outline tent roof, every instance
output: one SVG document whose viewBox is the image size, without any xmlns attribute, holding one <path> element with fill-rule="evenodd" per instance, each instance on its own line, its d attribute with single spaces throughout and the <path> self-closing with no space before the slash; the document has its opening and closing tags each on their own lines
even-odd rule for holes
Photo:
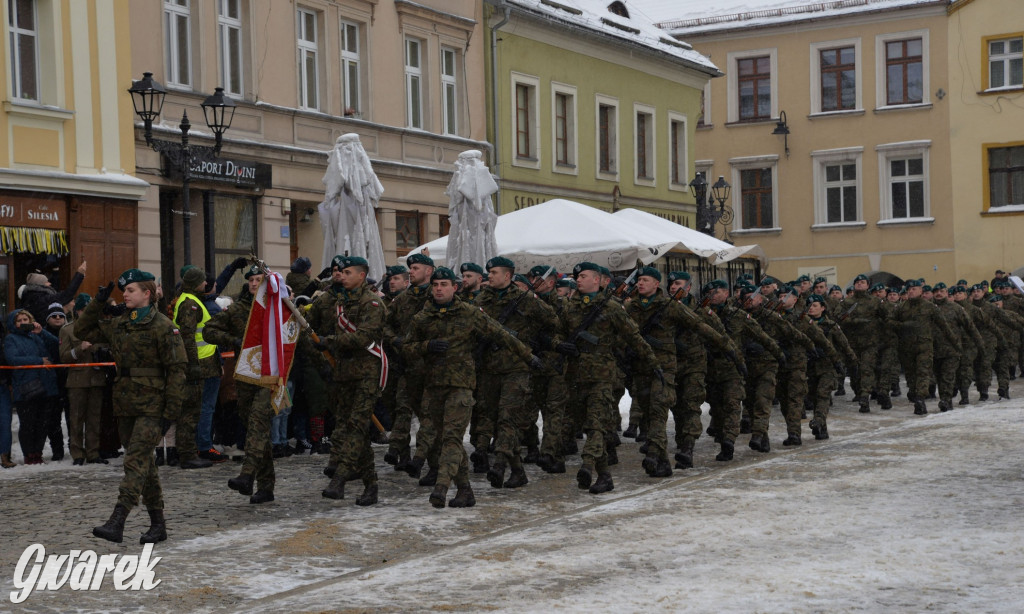
<svg viewBox="0 0 1024 614">
<path fill-rule="evenodd" d="M 637 209 L 628 208 L 617 211 L 614 216 L 628 220 L 646 228 L 650 232 L 656 232 L 660 241 L 663 235 L 668 240 L 674 240 L 690 252 L 709 259 L 712 265 L 720 265 L 745 255 L 758 258 L 763 269 L 767 266 L 767 256 L 759 245 L 734 246 L 704 233 Z"/>
</svg>

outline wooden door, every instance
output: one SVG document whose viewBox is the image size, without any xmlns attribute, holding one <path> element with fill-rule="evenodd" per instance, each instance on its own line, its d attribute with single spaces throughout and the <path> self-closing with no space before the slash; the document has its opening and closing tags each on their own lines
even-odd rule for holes
<svg viewBox="0 0 1024 614">
<path fill-rule="evenodd" d="M 138 222 L 137 205 L 134 201 L 73 198 L 71 207 L 69 237 L 72 264 L 76 266 L 83 258 L 88 262 L 86 278 L 81 287 L 84 292 L 94 295 L 98 287 L 116 279 L 123 271 L 138 266 Z"/>
</svg>

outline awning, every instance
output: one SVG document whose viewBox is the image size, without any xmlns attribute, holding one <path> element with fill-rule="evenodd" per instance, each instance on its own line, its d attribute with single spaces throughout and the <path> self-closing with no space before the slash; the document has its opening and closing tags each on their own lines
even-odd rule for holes
<svg viewBox="0 0 1024 614">
<path fill-rule="evenodd" d="M 679 243 L 678 249 L 684 249 L 709 260 L 712 265 L 721 265 L 739 257 L 756 258 L 760 261 L 762 269 L 767 269 L 768 260 L 762 248 L 757 245 L 734 246 L 726 242 L 691 228 L 683 226 L 650 213 L 636 209 L 629 208 L 616 211 L 613 216 L 628 220 L 646 228 L 649 233 L 673 239 Z"/>
<path fill-rule="evenodd" d="M 17 227 L 6 227 L 0 226 L 0 253 L 30 253 L 63 256 L 69 254 L 69 249 L 66 234 L 63 230 L 57 230 Z"/>
</svg>

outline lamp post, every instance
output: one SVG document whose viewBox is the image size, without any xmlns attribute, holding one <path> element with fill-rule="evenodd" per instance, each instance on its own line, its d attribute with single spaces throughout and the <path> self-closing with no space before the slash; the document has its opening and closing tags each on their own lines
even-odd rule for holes
<svg viewBox="0 0 1024 614">
<path fill-rule="evenodd" d="M 151 72 L 145 72 L 142 79 L 132 82 L 132 87 L 128 90 L 131 95 L 135 111 L 144 123 L 144 134 L 146 142 L 153 150 L 166 156 L 181 171 L 183 204 L 180 213 L 183 217 L 183 236 L 184 264 L 190 264 L 191 252 L 190 218 L 195 215 L 190 210 L 190 189 L 191 169 L 194 162 L 213 162 L 221 150 L 223 133 L 230 128 L 236 104 L 224 95 L 223 88 L 217 87 L 214 94 L 206 98 L 201 104 L 207 126 L 214 133 L 215 143 L 213 147 L 190 145 L 189 140 L 190 122 L 185 111 L 180 124 L 181 136 L 180 142 L 154 139 L 152 135 L 152 123 L 161 113 L 166 91 L 153 77 Z"/>
<path fill-rule="evenodd" d="M 729 235 L 728 228 L 733 220 L 733 209 L 725 203 L 729 200 L 731 189 L 731 185 L 724 180 L 724 176 L 719 176 L 718 180 L 711 187 L 712 196 L 713 200 L 718 202 L 718 208 L 711 207 L 714 222 L 712 224 L 712 235 L 714 225 L 720 222 L 723 226 L 724 230 L 723 236 L 726 241 L 729 241 Z"/>
<path fill-rule="evenodd" d="M 709 224 L 708 207 L 706 200 L 707 192 L 707 183 L 703 172 L 697 172 L 694 179 L 689 184 L 689 188 L 696 201 L 696 228 L 701 232 L 713 235 L 713 224 Z"/>
<path fill-rule="evenodd" d="M 708 191 L 708 186 L 703 172 L 698 172 L 689 185 L 692 195 L 696 198 L 697 210 L 697 229 L 709 235 L 714 236 L 715 225 L 720 222 L 726 227 L 732 223 L 733 215 L 732 209 L 724 203 L 729 199 L 731 188 L 722 175 L 711 187 L 711 198 L 707 201 Z M 725 230 L 725 237 L 728 238 L 728 230 Z M 715 202 L 719 204 L 715 208 Z"/>
</svg>

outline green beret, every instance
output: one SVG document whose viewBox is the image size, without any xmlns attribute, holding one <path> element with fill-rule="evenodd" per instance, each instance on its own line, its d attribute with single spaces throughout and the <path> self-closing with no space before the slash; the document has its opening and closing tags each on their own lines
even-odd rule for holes
<svg viewBox="0 0 1024 614">
<path fill-rule="evenodd" d="M 431 276 L 431 281 L 440 280 L 449 280 L 453 282 L 458 281 L 455 273 L 450 269 L 444 266 L 435 268 Z"/>
<path fill-rule="evenodd" d="M 601 275 L 601 267 L 593 262 L 582 262 L 574 266 L 572 274 L 574 278 L 578 276 L 581 272 L 586 271 L 594 271 Z"/>
<path fill-rule="evenodd" d="M 196 268 L 196 266 L 191 264 L 187 264 L 183 266 L 182 266 L 179 271 L 179 277 L 183 279 L 187 271 L 191 269 Z"/>
<path fill-rule="evenodd" d="M 749 280 L 753 281 L 753 275 L 749 273 L 744 273 L 740 275 L 739 275 L 737 279 L 740 280 Z"/>
<path fill-rule="evenodd" d="M 136 268 L 132 268 L 122 273 L 117 281 L 118 288 L 123 291 L 128 284 L 147 281 L 155 281 L 155 276 L 148 272 L 142 271 Z"/>
<path fill-rule="evenodd" d="M 989 299 L 989 301 L 993 303 L 998 302 L 1002 302 L 1003 300 L 1003 296 L 998 294 L 993 294 Z"/>
<path fill-rule="evenodd" d="M 409 267 L 415 264 L 420 264 L 428 266 L 433 267 L 435 266 L 434 262 L 431 257 L 428 256 L 421 253 L 418 253 L 410 255 L 406 258 L 406 263 Z"/>
<path fill-rule="evenodd" d="M 818 276 L 812 281 L 815 285 L 819 283 L 826 283 L 827 285 L 827 279 L 824 277 Z"/>
<path fill-rule="evenodd" d="M 512 281 L 522 283 L 529 288 L 533 287 L 530 281 L 526 276 L 521 274 L 514 274 Z"/>
<path fill-rule="evenodd" d="M 473 262 L 466 262 L 461 264 L 460 269 L 460 273 L 472 272 L 476 273 L 482 276 L 485 275 L 484 269 L 479 265 Z"/>
<path fill-rule="evenodd" d="M 801 275 L 796 279 L 796 283 L 799 284 L 805 282 L 809 282 L 811 281 L 809 276 L 807 275 Z"/>
<path fill-rule="evenodd" d="M 540 277 L 544 276 L 547 272 L 549 267 L 548 265 L 536 265 L 529 270 L 528 275 L 531 277 Z M 552 265 L 550 275 L 558 275 L 557 271 Z"/>
<path fill-rule="evenodd" d="M 799 296 L 799 290 L 791 285 L 785 285 L 780 288 L 779 293 L 780 297 L 785 297 L 786 295 L 790 295 Z"/>
<path fill-rule="evenodd" d="M 608 268 L 603 266 L 599 266 L 599 273 L 603 276 L 611 277 L 611 272 Z"/>
<path fill-rule="evenodd" d="M 350 256 L 345 258 L 344 265 L 342 268 L 347 268 L 357 266 L 362 266 L 368 269 L 369 267 L 367 260 L 364 258 L 356 256 Z"/>
<path fill-rule="evenodd" d="M 984 291 L 986 289 L 986 285 L 983 283 L 979 283 L 971 286 L 970 289 L 972 291 L 976 290 L 980 290 Z"/>
<path fill-rule="evenodd" d="M 959 284 L 950 289 L 950 290 L 953 294 L 960 293 L 966 293 L 967 289 L 965 285 L 964 285 Z"/>
<path fill-rule="evenodd" d="M 900 289 L 897 287 L 889 287 L 887 290 L 888 293 L 891 293 L 900 294 Z"/>
<path fill-rule="evenodd" d="M 931 286 L 929 285 L 924 285 L 923 284 L 922 289 L 924 292 L 928 292 L 933 290 Z"/>
<path fill-rule="evenodd" d="M 770 276 L 766 276 L 765 278 L 761 280 L 760 285 L 762 287 L 766 287 L 773 284 L 778 283 L 778 280 Z"/>
<path fill-rule="evenodd" d="M 638 271 L 638 276 L 648 276 L 653 278 L 660 282 L 662 278 L 660 271 L 656 268 L 651 266 L 645 266 Z"/>
<path fill-rule="evenodd" d="M 505 257 L 500 256 L 496 256 L 487 261 L 485 268 L 486 270 L 490 271 L 490 269 L 498 267 L 503 268 L 507 268 L 514 272 L 515 268 L 515 263 L 511 260 Z"/>
<path fill-rule="evenodd" d="M 885 288 L 884 284 L 880 283 L 875 283 L 877 284 L 872 285 L 869 291 L 873 293 L 880 290 L 884 290 Z"/>
<path fill-rule="evenodd" d="M 956 285 L 966 287 L 968 284 L 966 280 L 965 279 L 961 279 L 959 280 L 958 280 Z"/>
<path fill-rule="evenodd" d="M 690 281 L 691 277 L 690 273 L 685 271 L 673 271 L 668 273 L 668 281 L 672 282 L 680 280 Z"/>
<path fill-rule="evenodd" d="M 337 268 L 339 271 L 345 268 L 346 264 L 347 257 L 343 255 L 336 255 L 332 260 L 331 264 L 331 268 Z"/>
<path fill-rule="evenodd" d="M 851 285 L 846 287 L 846 293 L 850 293 L 854 291 L 854 287 Z"/>
<path fill-rule="evenodd" d="M 250 278 L 255 275 L 260 275 L 264 272 L 256 265 L 254 264 L 246 270 L 244 274 L 244 278 L 248 280 Z"/>
<path fill-rule="evenodd" d="M 399 265 L 395 265 L 387 267 L 386 272 L 386 276 L 394 276 L 404 274 L 408 272 L 408 270 L 405 266 Z"/>
<path fill-rule="evenodd" d="M 869 282 L 870 281 L 868 277 L 866 275 L 862 274 L 858 274 L 854 279 L 854 283 L 861 281 Z"/>
<path fill-rule="evenodd" d="M 813 303 L 819 303 L 827 307 L 827 303 L 824 297 L 817 294 L 813 294 L 808 297 L 807 301 L 809 305 Z"/>
<path fill-rule="evenodd" d="M 724 280 L 720 279 L 716 279 L 709 282 L 705 287 L 709 290 L 713 290 L 721 288 L 724 289 L 729 289 L 729 284 Z"/>
<path fill-rule="evenodd" d="M 573 279 L 568 277 L 560 278 L 556 283 L 556 287 L 563 288 L 567 288 L 576 289 L 576 283 Z"/>
<path fill-rule="evenodd" d="M 92 299 L 90 295 L 86 293 L 79 293 L 76 298 L 74 304 L 73 311 L 76 312 L 83 310 L 89 303 Z"/>
<path fill-rule="evenodd" d="M 905 288 L 916 287 L 920 287 L 924 285 L 922 280 L 916 279 L 910 279 L 905 282 Z"/>
<path fill-rule="evenodd" d="M 947 289 L 947 285 L 943 282 L 939 282 L 932 286 L 932 290 L 934 291 L 942 289 Z"/>
<path fill-rule="evenodd" d="M 737 279 L 732 286 L 734 290 L 740 290 L 747 287 L 753 288 L 753 286 L 746 280 Z"/>
<path fill-rule="evenodd" d="M 834 284 L 829 287 L 829 292 L 837 291 L 842 292 L 842 288 L 838 285 Z"/>
<path fill-rule="evenodd" d="M 740 297 L 744 299 L 758 291 L 751 285 L 747 284 L 740 287 Z"/>
</svg>

